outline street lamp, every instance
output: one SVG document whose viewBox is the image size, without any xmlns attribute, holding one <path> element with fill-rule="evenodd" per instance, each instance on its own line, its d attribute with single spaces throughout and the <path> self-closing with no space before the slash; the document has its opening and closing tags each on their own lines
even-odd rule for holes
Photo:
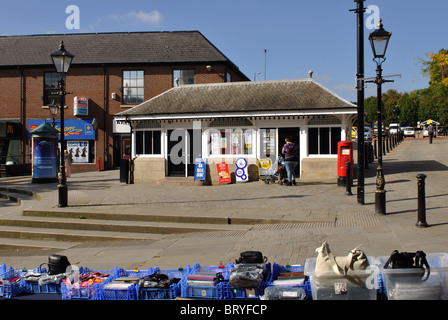
<svg viewBox="0 0 448 320">
<path fill-rule="evenodd" d="M 56 69 L 56 72 L 60 74 L 59 89 L 60 90 L 58 94 L 61 96 L 60 111 L 60 127 L 61 125 L 60 134 L 60 144 L 61 148 L 60 155 L 60 179 L 58 187 L 59 195 L 59 200 L 58 207 L 67 207 L 68 200 L 66 179 L 65 168 L 64 153 L 65 147 L 65 130 L 64 117 L 65 95 L 66 95 L 65 88 L 65 77 L 70 67 L 72 61 L 74 57 L 71 53 L 65 50 L 64 42 L 62 40 L 58 50 L 54 52 L 50 55 L 54 65 Z"/>
<path fill-rule="evenodd" d="M 52 119 L 53 123 L 52 124 L 54 128 L 55 125 L 55 116 L 57 115 L 58 109 L 58 105 L 54 104 L 54 100 L 53 99 L 53 103 L 48 106 L 49 108 L 50 114 L 52 115 Z"/>
<path fill-rule="evenodd" d="M 378 163 L 376 180 L 375 203 L 375 213 L 386 214 L 386 191 L 384 190 L 385 182 L 382 164 L 382 118 L 382 94 L 381 87 L 383 82 L 391 82 L 394 80 L 383 80 L 381 64 L 386 60 L 385 55 L 390 37 L 392 33 L 385 31 L 383 28 L 382 20 L 380 18 L 377 29 L 373 32 L 369 34 L 369 39 L 374 57 L 373 60 L 377 63 L 376 75 L 376 79 L 372 82 L 377 84 L 377 112 L 378 134 Z"/>
</svg>

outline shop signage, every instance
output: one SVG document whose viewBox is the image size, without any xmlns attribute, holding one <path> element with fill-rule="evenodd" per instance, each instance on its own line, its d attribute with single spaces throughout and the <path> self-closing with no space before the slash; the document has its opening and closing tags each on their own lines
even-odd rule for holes
<svg viewBox="0 0 448 320">
<path fill-rule="evenodd" d="M 87 141 L 75 141 L 71 140 L 73 141 L 67 141 L 67 150 L 72 157 L 73 161 L 73 163 L 89 163 L 89 142 Z"/>
<path fill-rule="evenodd" d="M 65 139 L 70 140 L 94 140 L 96 137 L 96 132 L 97 126 L 96 119 L 65 119 L 64 123 L 65 129 Z M 47 120 L 44 119 L 29 119 L 28 122 L 28 127 L 29 133 Z M 56 118 L 55 123 L 55 129 L 60 131 L 60 120 Z M 31 134 L 29 138 L 31 140 Z"/>
<path fill-rule="evenodd" d="M 199 181 L 205 181 L 206 179 L 206 159 L 200 158 L 196 158 L 195 161 L 194 180 L 194 181 L 198 180 Z"/>
<path fill-rule="evenodd" d="M 237 183 L 238 182 L 246 182 L 248 181 L 248 177 L 247 160 L 244 158 L 238 158 L 236 161 L 236 169 L 235 174 Z"/>
<path fill-rule="evenodd" d="M 228 165 L 226 162 L 220 162 L 222 163 L 217 163 L 217 170 L 219 183 L 230 183 L 231 181 Z"/>
<path fill-rule="evenodd" d="M 77 116 L 88 116 L 88 102 L 89 98 L 86 97 L 76 96 L 74 98 L 74 115 Z"/>
</svg>

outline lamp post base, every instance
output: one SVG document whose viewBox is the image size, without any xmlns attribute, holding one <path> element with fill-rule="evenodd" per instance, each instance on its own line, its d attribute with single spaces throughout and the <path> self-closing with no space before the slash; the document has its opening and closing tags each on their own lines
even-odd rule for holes
<svg viewBox="0 0 448 320">
<path fill-rule="evenodd" d="M 58 192 L 59 200 L 58 207 L 67 207 L 68 205 L 68 198 L 67 185 L 65 184 L 58 184 Z"/>
<path fill-rule="evenodd" d="M 384 190 L 376 190 L 375 193 L 375 213 L 380 214 L 386 214 L 386 191 Z"/>
</svg>

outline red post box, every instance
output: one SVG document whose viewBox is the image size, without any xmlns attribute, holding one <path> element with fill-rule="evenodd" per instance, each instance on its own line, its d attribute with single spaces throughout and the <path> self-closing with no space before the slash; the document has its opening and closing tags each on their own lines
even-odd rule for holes
<svg viewBox="0 0 448 320">
<path fill-rule="evenodd" d="M 351 177 L 353 177 L 353 169 L 354 165 L 353 160 L 353 142 L 351 141 L 339 141 L 338 144 L 338 185 L 341 186 L 345 186 L 346 184 L 347 170 L 346 162 L 351 162 Z"/>
</svg>

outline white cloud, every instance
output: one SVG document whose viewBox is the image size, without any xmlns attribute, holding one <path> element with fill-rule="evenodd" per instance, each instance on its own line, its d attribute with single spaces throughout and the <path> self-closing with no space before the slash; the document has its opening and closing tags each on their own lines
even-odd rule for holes
<svg viewBox="0 0 448 320">
<path fill-rule="evenodd" d="M 152 25 L 159 24 L 162 20 L 163 16 L 162 15 L 159 11 L 155 10 L 154 10 L 150 12 L 146 12 L 141 10 L 137 12 L 133 11 L 129 12 L 126 14 L 117 14 L 109 15 L 109 19 L 125 21 L 132 20 L 137 20 L 143 23 L 152 24 Z"/>
</svg>

